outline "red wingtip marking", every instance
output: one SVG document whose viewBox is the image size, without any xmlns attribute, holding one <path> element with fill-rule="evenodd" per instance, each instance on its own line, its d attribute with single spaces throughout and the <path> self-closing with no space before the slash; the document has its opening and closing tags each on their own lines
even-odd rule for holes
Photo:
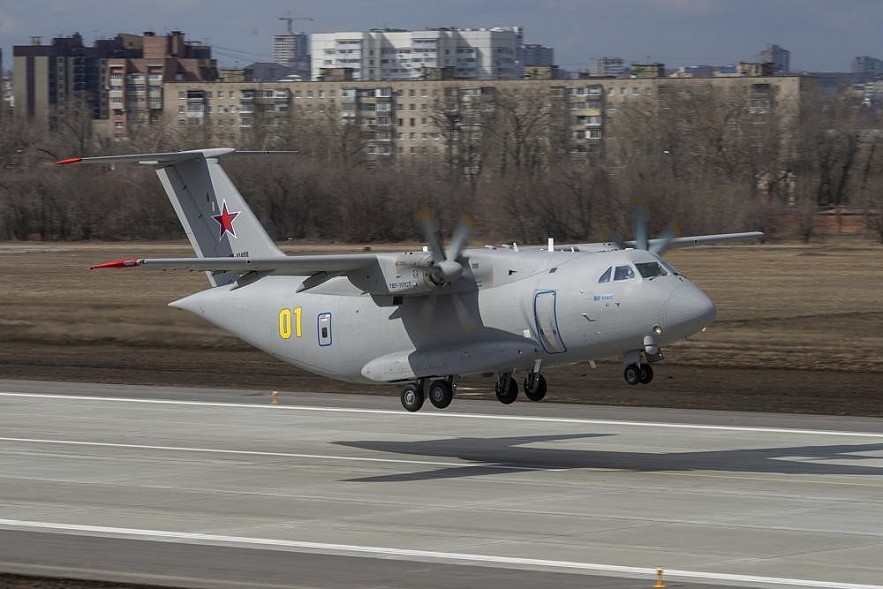
<svg viewBox="0 0 883 589">
<path fill-rule="evenodd" d="M 84 158 L 80 157 L 76 157 L 72 158 L 69 158 L 60 160 L 55 163 L 58 165 L 63 165 L 72 164 L 80 162 Z"/>
<path fill-rule="evenodd" d="M 138 259 L 123 259 L 94 265 L 90 266 L 90 270 L 98 269 L 111 268 L 122 268 L 135 267 L 141 264 Z"/>
</svg>

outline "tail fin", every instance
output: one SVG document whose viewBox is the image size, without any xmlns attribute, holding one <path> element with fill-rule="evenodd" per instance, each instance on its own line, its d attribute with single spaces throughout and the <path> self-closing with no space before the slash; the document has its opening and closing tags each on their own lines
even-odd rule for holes
<svg viewBox="0 0 883 589">
<path fill-rule="evenodd" d="M 134 162 L 155 167 L 158 176 L 198 257 L 271 257 L 284 255 L 275 245 L 219 163 L 219 157 L 235 152 L 233 148 L 218 148 L 166 153 L 76 158 L 59 162 L 64 164 L 73 163 L 111 164 L 121 162 Z M 208 276 L 214 286 L 234 282 L 236 275 L 215 273 Z"/>
</svg>

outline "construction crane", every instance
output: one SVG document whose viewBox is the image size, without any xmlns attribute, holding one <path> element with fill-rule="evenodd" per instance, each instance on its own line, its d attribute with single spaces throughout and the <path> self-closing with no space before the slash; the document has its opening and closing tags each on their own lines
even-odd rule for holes
<svg viewBox="0 0 883 589">
<path fill-rule="evenodd" d="M 279 17 L 278 20 L 282 20 L 287 22 L 287 32 L 289 35 L 293 34 L 292 26 L 292 22 L 296 20 L 313 21 L 315 19 L 308 17 L 300 17 L 292 16 L 291 11 L 288 11 L 287 16 L 283 17 Z"/>
</svg>

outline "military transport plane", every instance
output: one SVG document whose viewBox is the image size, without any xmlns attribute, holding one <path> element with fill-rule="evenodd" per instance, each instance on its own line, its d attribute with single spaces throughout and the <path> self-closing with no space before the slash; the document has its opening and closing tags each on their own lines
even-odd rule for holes
<svg viewBox="0 0 883 589">
<path fill-rule="evenodd" d="M 670 230 L 661 238 L 647 240 L 646 222 L 639 218 L 636 241 L 557 246 L 550 240 L 546 247 L 492 247 L 465 249 L 470 224 L 461 220 L 445 250 L 429 215 L 418 220 L 429 245 L 420 252 L 286 256 L 274 244 L 218 162 L 236 151 L 228 147 L 178 152 L 63 159 L 59 164 L 112 164 L 131 162 L 154 167 L 195 251 L 197 258 L 125 259 L 99 264 L 92 268 L 205 271 L 212 287 L 169 304 L 193 313 L 282 360 L 325 377 L 359 383 L 402 383 L 401 404 L 409 411 L 419 411 L 427 397 L 437 409 L 451 404 L 460 375 L 477 374 L 496 377 L 496 398 L 506 405 L 516 400 L 519 390 L 514 374 L 524 372 L 523 393 L 531 402 L 543 399 L 547 391 L 544 368 L 617 356 L 623 358 L 625 379 L 631 384 L 651 382 L 654 363 L 662 359 L 662 347 L 704 329 L 717 315 L 711 299 L 658 255 L 668 248 L 762 237 L 758 232 L 675 238 Z"/>
</svg>

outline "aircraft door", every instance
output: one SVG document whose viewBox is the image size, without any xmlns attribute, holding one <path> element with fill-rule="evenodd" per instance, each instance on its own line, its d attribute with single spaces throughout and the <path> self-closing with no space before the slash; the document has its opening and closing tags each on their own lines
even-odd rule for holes
<svg viewBox="0 0 883 589">
<path fill-rule="evenodd" d="M 557 320 L 556 307 L 557 292 L 553 290 L 548 291 L 543 291 L 535 293 L 534 306 L 535 322 L 539 341 L 547 353 L 561 353 L 566 351 L 566 347 L 561 339 Z"/>
<path fill-rule="evenodd" d="M 326 312 L 319 314 L 317 321 L 318 338 L 319 346 L 324 347 L 332 345 L 331 322 L 331 313 Z"/>
</svg>

